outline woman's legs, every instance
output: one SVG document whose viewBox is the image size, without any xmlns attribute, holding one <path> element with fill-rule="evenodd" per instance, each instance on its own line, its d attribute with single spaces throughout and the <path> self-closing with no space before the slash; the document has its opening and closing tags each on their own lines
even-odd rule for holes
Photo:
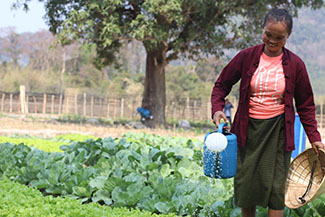
<svg viewBox="0 0 325 217">
<path fill-rule="evenodd" d="M 256 215 L 256 207 L 254 206 L 249 208 L 244 208 L 240 209 L 242 210 L 242 216 L 245 217 L 255 217 Z M 279 210 L 269 209 L 268 212 L 268 216 L 271 217 L 283 217 L 284 213 L 284 210 Z"/>
<path fill-rule="evenodd" d="M 268 211 L 269 217 L 283 217 L 284 213 L 284 210 L 279 210 L 269 209 Z"/>
<path fill-rule="evenodd" d="M 256 215 L 256 206 L 252 206 L 254 207 L 244 208 L 240 209 L 242 210 L 242 216 L 245 217 L 255 217 Z"/>
</svg>

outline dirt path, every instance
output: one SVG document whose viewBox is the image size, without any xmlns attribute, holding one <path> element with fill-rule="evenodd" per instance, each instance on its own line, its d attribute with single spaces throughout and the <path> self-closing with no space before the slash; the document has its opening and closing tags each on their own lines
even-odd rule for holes
<svg viewBox="0 0 325 217">
<path fill-rule="evenodd" d="M 74 133 L 75 134 L 77 133 L 87 135 L 92 135 L 98 137 L 121 137 L 124 133 L 131 132 L 144 132 L 152 134 L 172 136 L 180 136 L 188 138 L 197 138 L 203 141 L 205 134 L 196 134 L 191 131 L 172 130 L 160 129 L 138 129 L 130 128 L 122 126 L 118 127 L 113 127 L 97 126 L 89 124 L 78 124 L 64 123 L 58 122 L 53 119 L 38 117 L 29 117 L 18 115 L 14 116 L 10 116 L 0 117 L 0 135 L 27 135 L 40 137 L 47 138 L 54 137 L 58 135 Z M 323 141 L 325 141 L 325 129 L 320 129 Z M 311 146 L 307 138 L 306 141 L 306 148 Z"/>
<path fill-rule="evenodd" d="M 63 134 L 74 133 L 78 133 L 86 135 L 92 135 L 98 137 L 121 137 L 124 133 L 131 132 L 144 132 L 153 134 L 173 136 L 180 136 L 190 138 L 196 138 L 203 139 L 205 135 L 198 135 L 193 132 L 189 131 L 172 130 L 160 129 L 135 129 L 122 126 L 118 127 L 113 127 L 97 126 L 89 124 L 78 124 L 64 123 L 58 122 L 52 119 L 44 118 L 34 118 L 22 116 L 16 115 L 18 116 L 6 117 L 0 117 L 0 135 L 26 135 L 42 137 L 46 138 L 53 137 Z"/>
</svg>

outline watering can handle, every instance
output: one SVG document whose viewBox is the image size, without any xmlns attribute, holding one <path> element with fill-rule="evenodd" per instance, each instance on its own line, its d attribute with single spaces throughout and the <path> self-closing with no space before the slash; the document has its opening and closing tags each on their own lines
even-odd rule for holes
<svg viewBox="0 0 325 217">
<path fill-rule="evenodd" d="M 224 123 L 220 123 L 218 127 L 217 132 L 222 133 L 223 133 L 223 129 L 225 125 L 226 127 L 226 124 Z"/>
</svg>

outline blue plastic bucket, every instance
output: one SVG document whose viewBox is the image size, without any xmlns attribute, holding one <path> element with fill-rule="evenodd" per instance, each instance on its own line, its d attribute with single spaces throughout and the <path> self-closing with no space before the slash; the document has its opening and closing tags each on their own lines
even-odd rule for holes
<svg viewBox="0 0 325 217">
<path fill-rule="evenodd" d="M 220 123 L 217 131 L 210 132 L 206 135 L 204 140 L 203 155 L 203 163 L 204 175 L 213 178 L 230 178 L 235 176 L 237 168 L 237 138 L 235 134 L 228 132 L 224 131 L 223 128 L 225 125 L 224 123 Z M 208 150 L 206 142 L 209 135 L 215 133 L 222 133 L 226 137 L 227 141 L 227 145 L 225 149 L 219 152 Z"/>
<path fill-rule="evenodd" d="M 306 134 L 300 120 L 300 118 L 298 114 L 295 115 L 294 132 L 294 139 L 295 149 L 292 153 L 291 157 L 294 159 L 295 158 L 301 153 L 305 150 L 306 142 Z"/>
</svg>

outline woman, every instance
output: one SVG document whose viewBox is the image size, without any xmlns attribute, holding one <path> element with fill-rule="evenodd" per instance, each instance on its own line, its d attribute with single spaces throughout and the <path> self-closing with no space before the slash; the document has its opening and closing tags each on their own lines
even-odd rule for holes
<svg viewBox="0 0 325 217">
<path fill-rule="evenodd" d="M 242 215 L 251 217 L 256 215 L 256 205 L 268 207 L 270 216 L 283 216 L 285 184 L 290 163 L 291 151 L 295 149 L 294 144 L 294 124 L 295 114 L 293 99 L 295 99 L 295 106 L 310 142 L 317 155 L 319 148 L 325 148 L 321 141 L 321 136 L 317 129 L 317 123 L 315 117 L 315 107 L 312 89 L 304 63 L 299 57 L 284 47 L 292 31 L 292 18 L 285 9 L 273 9 L 265 16 L 263 27 L 262 44 L 243 50 L 234 57 L 223 70 L 215 83 L 211 97 L 213 122 L 218 126 L 222 118 L 227 122 L 226 115 L 222 112 L 225 104 L 225 98 L 231 90 L 232 86 L 241 80 L 240 85 L 239 101 L 231 131 L 237 135 L 239 145 L 237 171 L 234 181 L 235 187 L 235 204 L 242 208 Z"/>
</svg>

